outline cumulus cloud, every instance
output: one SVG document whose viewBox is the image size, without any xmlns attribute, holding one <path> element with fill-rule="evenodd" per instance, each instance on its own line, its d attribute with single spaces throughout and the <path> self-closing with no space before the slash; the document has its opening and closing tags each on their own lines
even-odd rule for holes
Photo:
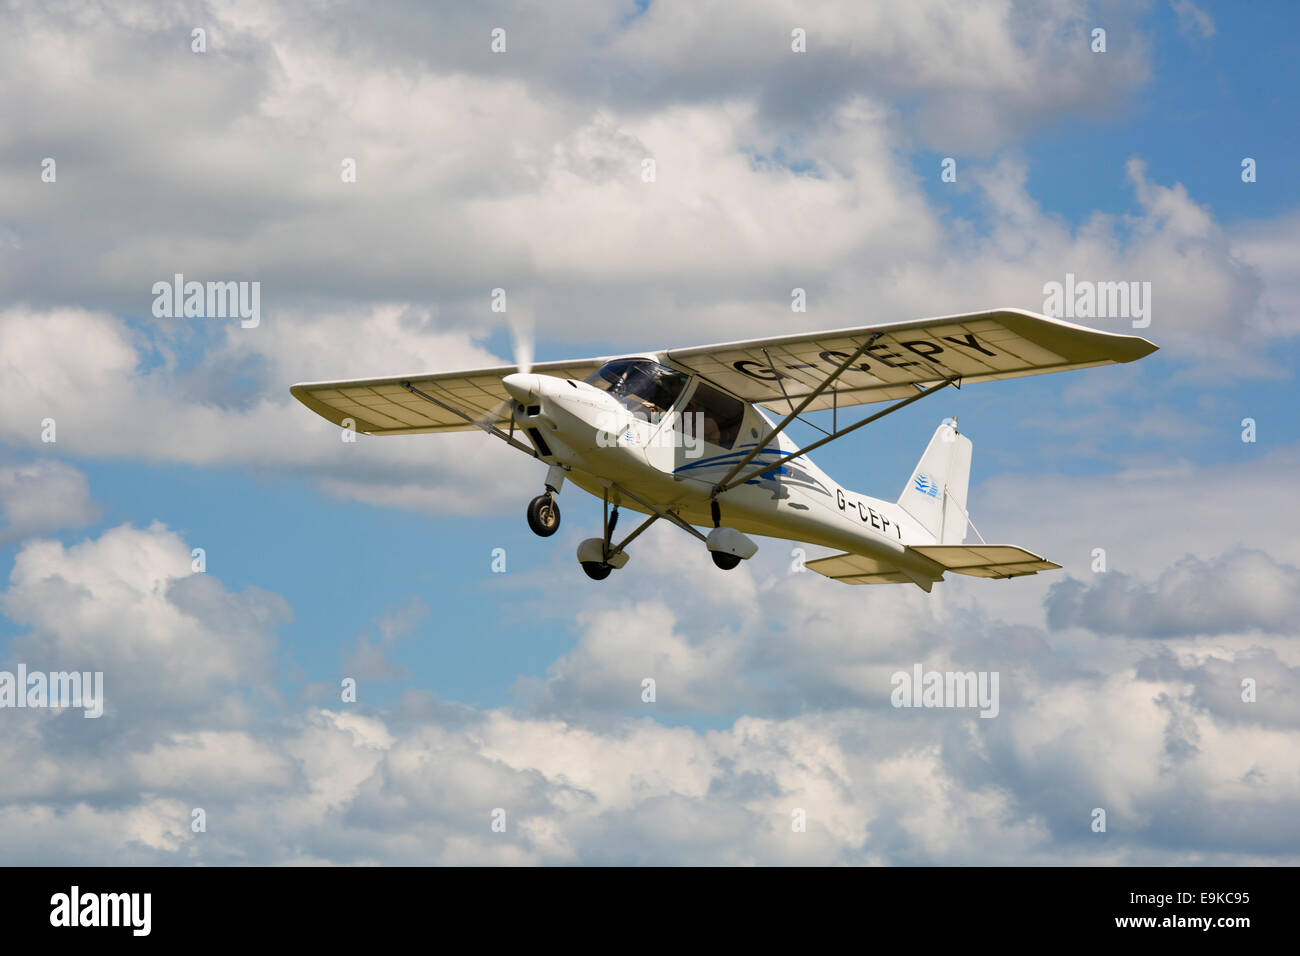
<svg viewBox="0 0 1300 956">
<path fill-rule="evenodd" d="M 1220 650 L 1210 653 L 1178 654 L 1168 648 L 1139 662 L 1137 674 L 1144 679 L 1180 682 L 1184 685 L 1182 696 L 1198 709 L 1213 716 L 1218 721 L 1269 726 L 1280 729 L 1300 727 L 1300 701 L 1293 692 L 1300 683 L 1300 667 L 1290 666 L 1271 648 L 1252 646 L 1234 653 Z"/>
<path fill-rule="evenodd" d="M 98 515 L 98 508 L 91 499 L 85 475 L 72 466 L 53 460 L 38 460 L 25 464 L 0 464 L 0 545 L 30 536 L 66 528 L 75 528 L 94 522 Z"/>
<path fill-rule="evenodd" d="M 1141 28 L 1112 10 L 1112 48 L 1103 59 L 1088 52 L 1086 24 L 1077 11 L 1051 5 L 1013 13 L 1005 4 L 926 2 L 901 13 L 853 3 L 802 11 L 781 4 L 653 4 L 645 11 L 560 3 L 542 15 L 508 6 L 409 6 L 378 16 L 366 5 L 331 5 L 329 12 L 226 4 L 209 10 L 209 53 L 190 52 L 188 7 L 16 5 L 0 38 L 0 66 L 11 94 L 0 107 L 0 129 L 17 130 L 59 164 L 56 182 L 42 182 L 20 149 L 0 162 L 0 289 L 13 304 L 0 313 L 0 440 L 32 448 L 44 417 L 59 421 L 61 446 L 75 455 L 259 467 L 314 478 L 325 493 L 378 505 L 435 512 L 496 509 L 522 492 L 503 449 L 475 435 L 339 443 L 336 431 L 287 398 L 289 383 L 498 364 L 481 342 L 505 325 L 487 306 L 493 287 L 530 306 L 544 358 L 595 337 L 627 351 L 1011 305 L 1042 309 L 1044 284 L 1070 273 L 1097 281 L 1151 281 L 1155 300 L 1151 334 L 1172 357 L 1203 363 L 1218 376 L 1280 375 L 1257 342 L 1296 334 L 1288 269 L 1300 227 L 1292 216 L 1227 230 L 1181 184 L 1155 182 L 1137 158 L 1126 169 L 1137 207 L 1132 216 L 1101 209 L 1074 228 L 1038 206 L 1013 143 L 1035 122 L 1112 107 L 1145 83 L 1148 57 Z M 216 319 L 153 319 L 151 286 L 179 272 L 191 279 L 262 282 L 263 321 L 253 330 Z M 907 155 L 920 141 L 963 153 L 960 186 L 981 199 L 983 223 L 957 224 L 921 187 Z M 509 53 L 489 52 L 490 28 L 506 23 Z M 809 312 L 790 312 L 791 288 L 808 290 Z M 809 53 L 790 51 L 793 28 L 807 30 Z M 342 181 L 342 160 L 357 160 L 358 182 Z M 982 138 L 1011 148 L 979 152 Z"/>
<path fill-rule="evenodd" d="M 16 158 L 1 167 L 0 211 L 13 241 L 0 288 L 35 307 L 90 303 L 126 315 L 146 315 L 153 282 L 172 277 L 261 280 L 268 322 L 292 335 L 308 333 L 285 309 L 315 312 L 319 301 L 437 305 L 440 327 L 484 331 L 497 319 L 484 307 L 488 290 L 498 286 L 536 295 L 543 342 L 577 341 L 618 327 L 629 350 L 673 344 L 682 337 L 786 330 L 799 321 L 835 327 L 866 318 L 906 318 L 1002 304 L 1041 307 L 1042 285 L 1069 270 L 1103 279 L 1137 278 L 1155 283 L 1165 336 L 1229 329 L 1256 310 L 1257 283 L 1203 207 L 1181 189 L 1132 175 L 1143 214 L 1131 223 L 1104 209 L 1075 233 L 1036 208 L 1014 161 L 977 157 L 962 173 L 987 195 L 992 228 L 957 236 L 919 187 L 904 151 L 915 146 L 913 126 L 944 131 L 942 149 L 962 153 L 969 135 L 1012 144 L 1029 123 L 1114 105 L 1146 79 L 1143 31 L 1112 10 L 1113 49 L 1101 58 L 1088 52 L 1087 24 L 1077 11 L 1052 5 L 1013 12 L 1004 3 L 924 3 L 899 11 L 852 3 L 796 12 L 782 4 L 655 4 L 641 14 L 565 3 L 541 16 L 512 8 L 405 8 L 379 18 L 365 6 L 332 5 L 328 12 L 215 8 L 211 52 L 198 56 L 176 38 L 193 19 L 184 8 L 79 8 L 79 33 L 42 6 L 19 6 L 0 59 L 13 81 L 4 119 L 35 142 L 75 143 L 57 183 L 43 183 Z M 353 369 L 375 356 L 383 373 L 397 367 L 363 333 L 328 328 L 356 350 Z M 92 80 L 125 59 L 144 64 L 111 89 Z M 811 312 L 796 319 L 787 306 L 792 285 L 810 288 Z M 488 51 L 489 30 L 511 23 L 509 54 Z M 1295 238 L 1290 230 L 1257 238 L 1264 259 Z M 809 53 L 789 52 L 794 25 L 809 33 Z M 358 182 L 341 182 L 342 159 L 358 160 Z M 593 84 L 592 76 L 625 76 L 630 82 Z M 642 181 L 647 158 L 656 163 L 655 181 Z M 83 68 L 49 75 L 63 61 Z M 817 105 L 794 112 L 780 102 Z"/>
<path fill-rule="evenodd" d="M 142 530 L 126 524 L 71 546 L 52 540 L 31 540 L 19 550 L 0 607 L 13 622 L 26 630 L 13 641 L 12 655 L 33 670 L 104 671 L 106 718 L 167 714 L 181 726 L 209 708 L 242 706 L 236 687 L 261 696 L 272 694 L 270 659 L 273 629 L 290 615 L 287 604 L 277 596 L 253 587 L 238 595 L 227 591 L 214 576 L 193 571 L 192 549 L 175 533 L 158 523 Z"/>
<path fill-rule="evenodd" d="M 1118 571 L 1099 575 L 1091 586 L 1073 578 L 1053 586 L 1047 601 L 1048 623 L 1054 627 L 1084 627 L 1098 633 L 1155 638 L 1263 631 L 1293 634 L 1300 614 L 1300 569 L 1277 561 L 1259 550 L 1238 550 L 1207 561 L 1188 555 L 1163 571 L 1154 582 L 1144 582 Z"/>
<path fill-rule="evenodd" d="M 36 450 L 41 419 L 57 419 L 60 451 L 90 459 L 237 466 L 305 478 L 346 499 L 428 511 L 494 509 L 535 479 L 503 465 L 510 452 L 478 435 L 339 441 L 339 433 L 288 398 L 290 382 L 494 365 L 485 337 L 505 327 L 486 305 L 495 286 L 532 307 L 544 359 L 592 337 L 631 350 L 1008 305 L 1042 308 L 1044 283 L 1065 277 L 1153 282 L 1153 337 L 1176 362 L 1210 362 L 1219 375 L 1278 376 L 1254 346 L 1295 336 L 1294 215 L 1224 228 L 1202 198 L 1133 159 L 1124 170 L 1133 210 L 1098 209 L 1073 226 L 1039 205 L 1015 142 L 1039 124 L 1110 111 L 1143 87 L 1150 65 L 1146 36 L 1127 10 L 1109 9 L 1110 53 L 1091 56 L 1085 19 L 1069 6 L 935 2 L 886 9 L 863 5 L 554 3 L 538 11 L 493 3 L 307 9 L 234 3 L 207 8 L 210 52 L 191 54 L 187 6 L 15 4 L 0 35 L 0 294 L 0 441 Z M 651 528 L 618 580 L 638 597 L 594 591 L 573 604 L 575 642 L 539 677 L 518 682 L 518 706 L 478 709 L 412 692 L 387 709 L 292 707 L 278 698 L 276 630 L 292 612 L 280 596 L 191 571 L 190 542 L 162 525 L 117 527 L 82 542 L 23 541 L 0 606 L 19 631 L 6 654 L 33 667 L 105 670 L 107 715 L 8 710 L 0 727 L 0 792 L 0 857 L 45 863 L 1244 863 L 1300 861 L 1295 751 L 1297 663 L 1288 642 L 1300 547 L 1272 511 L 1240 505 L 1269 498 L 1297 455 L 1284 447 L 1242 466 L 1199 468 L 1180 460 L 1131 463 L 1107 479 L 1004 473 L 977 485 L 978 519 L 1084 573 L 1093 548 L 1106 547 L 1113 569 L 1090 583 L 949 581 L 929 597 L 912 588 L 851 588 L 792 570 L 779 547 L 723 577 L 672 528 Z M 0 470 L 0 505 L 11 541 L 94 520 L 86 484 L 70 466 L 44 460 Z M 261 325 L 152 318 L 151 285 L 174 275 L 263 282 Z M 889 707 L 890 674 L 912 667 L 1000 672 L 1000 716 Z M 915 178 L 916 147 L 962 154 L 959 190 L 981 210 L 979 223 L 955 223 Z M 414 605 L 328 653 L 357 672 L 388 677 Z M 1067 397 L 1091 414 L 1056 426 L 1086 452 L 1115 409 L 1089 407 L 1092 385 Z M 572 584 L 569 558 L 510 584 L 552 595 Z M 1150 408 L 1115 425 L 1134 434 L 1167 434 L 1172 419 Z M 1113 369 L 1109 398 L 1124 400 L 1134 372 Z M 57 159 L 58 181 L 41 183 L 32 156 Z M 809 313 L 790 313 L 791 287 L 809 289 Z M 507 28 L 509 53 L 491 54 L 489 29 Z M 1181 20 L 1206 33 L 1193 4 L 1175 4 Z M 1110 833 L 1091 833 L 1094 806 L 1110 813 Z M 793 28 L 807 30 L 808 54 L 790 51 Z M 193 808 L 207 811 L 207 833 L 189 829 Z M 343 159 L 357 159 L 357 183 L 339 177 Z M 1257 681 L 1258 702 L 1241 700 L 1242 679 Z M 1159 646 L 1112 636 L 1164 635 Z"/>
<path fill-rule="evenodd" d="M 917 104 L 908 128 L 931 148 L 955 151 L 986 149 L 1011 137 L 1046 112 L 1087 113 L 1121 102 L 1146 80 L 1149 55 L 1142 32 L 1131 24 L 1124 28 L 1128 38 L 1103 67 L 1089 51 L 1089 22 L 1080 12 L 1065 6 L 1044 5 L 1018 11 L 999 3 L 912 3 L 904 10 L 873 4 L 834 4 L 811 9 L 777 0 L 746 4 L 720 3 L 702 6 L 675 1 L 654 4 L 613 42 L 611 50 L 639 67 L 647 98 L 717 95 L 719 91 L 756 91 L 771 116 L 797 125 L 861 91 Z M 807 53 L 792 54 L 793 30 L 804 31 Z"/>
<path fill-rule="evenodd" d="M 981 530 L 1004 541 L 1024 544 L 1064 565 L 1065 574 L 1097 586 L 1106 575 L 1119 572 L 1145 587 L 1178 561 L 1191 554 L 1203 562 L 1234 552 L 1264 551 L 1275 566 L 1263 579 L 1275 582 L 1283 567 L 1300 567 L 1300 541 L 1273 509 L 1242 504 L 1277 500 L 1277 476 L 1294 469 L 1299 449 L 1291 444 L 1249 450 L 1243 461 L 1199 466 L 1178 456 L 1150 459 L 1144 456 L 1107 475 L 1068 475 L 1053 471 L 1034 474 L 1025 454 L 1016 455 L 972 489 L 971 512 Z M 1010 620 L 1041 625 L 1049 590 L 1060 581 L 1052 575 L 1039 575 L 997 592 L 998 612 Z M 963 594 L 980 590 L 980 581 L 950 580 L 943 587 Z M 1077 439 L 1085 454 L 1099 455 L 1085 431 Z M 1067 423 L 1042 422 L 1044 427 L 1062 427 L 1074 439 Z M 1258 610 L 1242 609 L 1243 619 L 1258 619 Z M 1223 440 L 1239 441 L 1235 432 Z"/>
<path fill-rule="evenodd" d="M 1270 220 L 1241 223 L 1231 230 L 1231 245 L 1235 256 L 1257 274 L 1264 284 L 1257 320 L 1265 331 L 1275 336 L 1294 335 L 1300 310 L 1300 276 L 1292 266 L 1300 254 L 1300 213 L 1289 213 Z"/>
<path fill-rule="evenodd" d="M 369 678 L 380 680 L 389 680 L 409 676 L 409 671 L 392 661 L 390 655 L 398 641 L 409 636 L 417 624 L 430 613 L 428 606 L 418 598 L 412 598 L 406 604 L 388 608 L 375 624 L 379 636 L 373 639 L 367 634 L 358 635 L 355 647 L 344 660 L 343 672 L 349 676 L 360 679 Z"/>
<path fill-rule="evenodd" d="M 1160 658 L 1130 674 L 1058 668 L 1050 649 L 959 607 L 937 614 L 937 635 L 911 644 L 893 618 L 918 611 L 872 598 L 871 633 L 833 633 L 863 592 L 822 581 L 826 591 L 790 612 L 791 625 L 820 606 L 825 630 L 804 630 L 777 655 L 772 643 L 762 653 L 769 668 L 805 666 L 804 681 L 880 661 L 1002 668 L 1004 695 L 999 717 L 985 721 L 969 711 L 901 710 L 883 706 L 888 681 L 858 698 L 775 717 L 732 717 L 717 730 L 666 726 L 644 704 L 636 717 L 589 710 L 569 717 L 503 708 L 480 710 L 410 695 L 390 709 L 286 710 L 272 694 L 247 701 L 244 688 L 262 686 L 284 602 L 255 590 L 233 595 L 212 575 L 189 575 L 187 547 L 173 531 L 120 527 L 70 549 L 50 542 L 26 545 L 4 597 L 4 610 L 31 630 L 14 650 L 57 666 L 101 666 L 107 672 L 110 713 L 99 722 L 52 711 L 9 711 L 0 728 L 0 756 L 26 772 L 5 777 L 0 793 L 0 850 L 11 860 L 73 861 L 66 834 L 77 833 L 75 862 L 239 863 L 883 863 L 1168 862 L 1187 852 L 1225 862 L 1294 860 L 1294 811 L 1300 801 L 1288 758 L 1293 714 L 1280 702 L 1261 721 L 1229 716 L 1218 665 L 1258 675 L 1262 699 L 1276 700 L 1295 688 L 1295 670 L 1265 656 L 1213 657 L 1198 666 Z M 624 675 L 599 641 L 585 640 L 553 673 L 570 696 L 594 702 L 645 664 L 663 675 L 659 699 L 721 696 L 764 704 L 747 684 L 761 683 L 761 672 L 742 666 L 739 641 L 722 639 L 714 650 L 680 634 L 665 608 L 633 608 L 640 632 L 603 612 L 588 613 L 584 625 L 602 640 L 651 643 Z M 688 620 L 709 620 L 735 599 L 684 592 Z M 1114 833 L 1101 840 L 1088 828 L 1093 806 L 1107 807 Z M 1244 804 L 1260 808 L 1225 831 L 1206 822 Z M 396 609 L 381 625 L 395 637 L 417 608 Z M 206 833 L 189 829 L 193 808 L 206 813 Z M 755 614 L 764 617 L 793 597 L 790 591 Z M 494 812 L 505 811 L 505 832 L 492 830 Z M 135 700 L 125 721 L 121 701 L 129 692 Z M 1204 829 L 1164 821 L 1191 817 Z"/>
<path fill-rule="evenodd" d="M 519 496 L 520 475 L 499 465 L 513 454 L 477 433 L 438 436 L 444 453 L 430 459 L 428 439 L 376 439 L 359 436 L 355 443 L 341 442 L 342 432 L 289 397 L 288 385 L 314 377 L 349 377 L 348 369 L 428 371 L 497 365 L 499 361 L 462 334 L 439 331 L 428 317 L 399 307 L 379 307 L 367 314 L 322 316 L 299 336 L 270 331 L 263 351 L 238 342 L 211 350 L 211 363 L 231 370 L 218 389 L 207 376 L 177 368 L 177 350 L 165 340 L 134 333 L 126 324 L 105 313 L 74 308 L 37 312 L 15 307 L 0 312 L 0 401 L 8 411 L 0 425 L 0 438 L 17 446 L 40 446 L 41 422 L 51 417 L 56 423 L 60 451 L 71 455 L 207 465 L 246 465 L 319 478 L 328 492 L 377 504 L 437 511 L 480 508 Z M 250 361 L 251 392 L 229 381 L 242 376 Z M 230 336 L 257 335 L 262 329 L 233 329 Z"/>
</svg>

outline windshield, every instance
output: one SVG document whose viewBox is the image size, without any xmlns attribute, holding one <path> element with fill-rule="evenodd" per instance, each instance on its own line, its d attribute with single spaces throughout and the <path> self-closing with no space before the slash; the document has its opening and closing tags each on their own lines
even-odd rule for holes
<svg viewBox="0 0 1300 956">
<path fill-rule="evenodd" d="M 645 359 L 620 359 L 608 363 L 585 381 L 590 384 L 607 392 L 616 398 L 631 411 L 645 417 L 666 412 L 675 403 L 688 379 L 688 375 Z"/>
</svg>

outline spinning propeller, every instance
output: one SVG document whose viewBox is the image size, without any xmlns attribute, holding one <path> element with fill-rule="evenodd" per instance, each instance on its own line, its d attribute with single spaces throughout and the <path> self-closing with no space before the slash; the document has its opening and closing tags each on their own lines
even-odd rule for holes
<svg viewBox="0 0 1300 956">
<path fill-rule="evenodd" d="M 535 322 L 530 309 L 517 309 L 513 312 L 507 312 L 507 319 L 512 346 L 512 356 L 518 372 L 526 374 L 531 372 L 535 350 Z M 498 422 L 509 417 L 512 433 L 514 426 L 513 399 L 507 399 L 475 421 L 480 427 L 491 428 Z"/>
</svg>

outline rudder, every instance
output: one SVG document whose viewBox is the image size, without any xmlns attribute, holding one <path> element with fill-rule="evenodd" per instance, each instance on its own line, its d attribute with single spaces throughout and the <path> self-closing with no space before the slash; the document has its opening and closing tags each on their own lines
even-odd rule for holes
<svg viewBox="0 0 1300 956">
<path fill-rule="evenodd" d="M 958 432 L 955 419 L 942 423 L 935 432 L 898 500 L 898 505 L 934 536 L 935 544 L 961 544 L 965 539 L 968 520 L 967 509 L 967 496 L 973 447 L 971 440 Z"/>
</svg>

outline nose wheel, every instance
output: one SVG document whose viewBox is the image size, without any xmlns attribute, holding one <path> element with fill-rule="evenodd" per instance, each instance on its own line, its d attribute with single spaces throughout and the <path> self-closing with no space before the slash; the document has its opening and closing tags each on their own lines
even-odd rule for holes
<svg viewBox="0 0 1300 956">
<path fill-rule="evenodd" d="M 561 517 L 559 507 L 552 494 L 549 491 L 532 499 L 527 508 L 527 520 L 530 528 L 537 536 L 548 537 L 552 535 L 558 530 Z"/>
</svg>

